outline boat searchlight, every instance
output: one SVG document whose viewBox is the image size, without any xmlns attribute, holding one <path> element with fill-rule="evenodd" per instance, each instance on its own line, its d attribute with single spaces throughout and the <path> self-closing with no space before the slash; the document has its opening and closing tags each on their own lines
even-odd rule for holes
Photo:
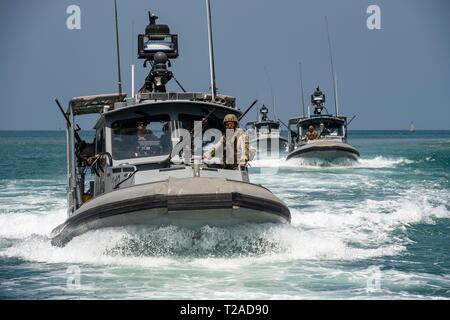
<svg viewBox="0 0 450 320">
<path fill-rule="evenodd" d="M 175 34 L 170 34 L 170 30 L 168 26 L 163 24 L 157 24 L 156 21 L 159 17 L 148 12 L 150 21 L 146 28 L 145 33 L 138 35 L 138 59 L 145 59 L 144 66 L 145 68 L 150 61 L 152 68 L 145 81 L 145 89 L 150 92 L 166 92 L 166 88 L 165 86 L 173 77 L 173 73 L 166 68 L 171 66 L 170 59 L 176 59 L 178 56 L 178 36 Z"/>
<path fill-rule="evenodd" d="M 268 112 L 269 112 L 268 108 L 264 105 L 263 106 L 260 110 L 261 117 L 261 121 L 267 121 L 268 117 Z"/>
<path fill-rule="evenodd" d="M 156 21 L 159 17 L 148 12 L 150 21 L 145 30 L 145 34 L 138 35 L 138 55 L 139 59 L 144 59 L 148 60 L 153 61 L 155 56 L 158 52 L 164 52 L 169 59 L 176 59 L 178 56 L 178 36 L 175 34 L 170 34 L 170 30 L 168 25 L 160 24 L 156 24 Z"/>
<path fill-rule="evenodd" d="M 324 108 L 325 98 L 325 94 L 321 91 L 319 87 L 317 87 L 315 92 L 311 95 L 311 103 L 313 107 L 314 105 L 314 114 L 317 115 L 321 115 L 322 111 Z"/>
</svg>

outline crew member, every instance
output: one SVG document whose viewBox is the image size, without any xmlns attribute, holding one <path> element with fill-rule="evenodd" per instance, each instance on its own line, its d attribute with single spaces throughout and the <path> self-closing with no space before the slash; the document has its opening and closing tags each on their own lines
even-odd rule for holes
<svg viewBox="0 0 450 320">
<path fill-rule="evenodd" d="M 316 131 L 314 126 L 312 125 L 310 125 L 307 132 L 306 131 L 306 136 L 307 140 L 314 140 L 318 139 L 318 135 Z"/>
<path fill-rule="evenodd" d="M 252 159 L 255 153 L 249 146 L 249 138 L 244 130 L 237 128 L 238 122 L 236 115 L 232 114 L 227 114 L 222 120 L 227 132 L 213 148 L 204 155 L 206 159 L 210 159 L 216 156 L 216 150 L 222 149 L 222 154 L 223 168 L 226 169 L 239 169 L 237 168 L 245 169 L 247 165 L 248 161 Z M 227 148 L 231 143 L 233 154 L 227 156 Z"/>
<path fill-rule="evenodd" d="M 158 139 L 153 133 L 151 130 L 146 128 L 147 124 L 145 122 L 141 121 L 140 121 L 138 122 L 137 123 L 137 133 L 138 141 L 151 141 L 158 140 Z"/>
<path fill-rule="evenodd" d="M 328 135 L 330 135 L 330 130 L 326 128 L 324 124 L 322 123 L 320 123 L 320 132 L 319 137 L 324 137 Z"/>
</svg>

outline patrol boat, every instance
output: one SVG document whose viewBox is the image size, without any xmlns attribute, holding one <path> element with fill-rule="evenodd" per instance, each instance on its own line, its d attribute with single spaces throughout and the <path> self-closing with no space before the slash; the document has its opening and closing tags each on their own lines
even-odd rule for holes
<svg viewBox="0 0 450 320">
<path fill-rule="evenodd" d="M 308 114 L 303 117 L 290 118 L 289 123 L 289 133 L 288 137 L 289 145 L 289 151 L 287 159 L 299 158 L 309 160 L 330 163 L 353 161 L 358 160 L 360 153 L 356 148 L 347 143 L 347 139 L 348 133 L 347 129 L 348 125 L 353 119 L 347 122 L 347 116 L 327 114 L 322 114 L 325 108 L 325 93 L 324 95 L 318 86 L 316 90 L 311 96 L 311 105 L 314 109 L 313 115 Z"/>
<path fill-rule="evenodd" d="M 171 224 L 189 227 L 196 227 L 205 225 L 224 226 L 240 223 L 290 223 L 291 217 L 288 207 L 265 187 L 250 183 L 246 168 L 225 169 L 202 162 L 202 148 L 213 142 L 215 134 L 223 132 L 222 118 L 229 113 L 239 118 L 243 113 L 236 106 L 235 97 L 217 94 L 213 83 L 211 93 L 179 92 L 166 92 L 166 83 L 175 77 L 168 68 L 170 60 L 178 57 L 177 34 L 171 34 L 168 26 L 156 23 L 157 17 L 149 13 L 150 21 L 145 33 L 138 36 L 138 57 L 150 63 L 152 67 L 141 90 L 130 98 L 121 92 L 114 94 L 79 97 L 71 98 L 66 113 L 57 102 L 67 121 L 68 219 L 51 232 L 51 244 L 62 246 L 73 238 L 90 230 L 111 227 L 137 225 L 167 225 Z M 95 137 L 92 143 L 88 143 L 79 137 L 77 121 L 79 115 L 96 114 Z M 212 51 L 212 37 L 210 37 L 210 55 Z M 203 140 L 197 141 L 198 133 Z"/>
<path fill-rule="evenodd" d="M 250 144 L 255 147 L 257 151 L 259 156 L 267 153 L 273 154 L 272 149 L 276 148 L 278 152 L 286 152 L 288 145 L 288 140 L 280 135 L 280 122 L 277 120 L 273 120 L 268 117 L 269 110 L 264 104 L 259 111 L 259 117 L 258 121 L 248 122 L 245 127 L 250 137 Z"/>
</svg>

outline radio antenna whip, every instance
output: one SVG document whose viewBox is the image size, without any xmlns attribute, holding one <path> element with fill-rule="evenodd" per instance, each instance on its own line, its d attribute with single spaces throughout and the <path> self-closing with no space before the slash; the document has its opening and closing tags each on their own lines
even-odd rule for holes
<svg viewBox="0 0 450 320">
<path fill-rule="evenodd" d="M 302 64 L 303 63 L 299 62 L 299 71 L 300 79 L 301 91 L 302 109 L 303 113 L 303 117 L 306 117 L 305 105 L 304 100 L 304 90 L 303 85 L 302 68 Z"/>
<path fill-rule="evenodd" d="M 326 26 L 328 41 L 329 50 L 331 65 L 332 76 L 333 82 L 334 94 L 335 110 L 337 116 L 339 113 L 338 103 L 337 98 L 338 100 L 337 95 L 336 74 L 334 68 L 332 50 L 330 36 L 328 21 L 327 17 L 325 15 Z"/>
<path fill-rule="evenodd" d="M 121 76 L 120 57 L 119 38 L 118 22 L 117 5 L 117 0 L 114 0 L 115 10 L 115 20 L 116 40 L 116 47 L 117 57 L 118 77 L 118 87 L 119 95 L 123 94 L 122 93 L 122 85 Z"/>
<path fill-rule="evenodd" d="M 273 89 L 271 79 L 268 71 L 266 67 L 264 68 L 265 72 L 268 82 L 270 90 L 272 102 L 272 104 L 274 116 L 276 118 L 275 100 L 274 94 L 273 93 Z"/>
<path fill-rule="evenodd" d="M 131 96 L 134 100 L 135 94 L 135 74 L 134 55 L 135 51 L 134 38 L 134 21 L 132 21 L 132 29 L 131 40 L 132 38 L 131 45 L 131 69 Z"/>
<path fill-rule="evenodd" d="M 211 84 L 211 91 L 212 99 L 213 103 L 215 101 L 215 97 L 217 92 L 215 74 L 214 52 L 213 43 L 213 36 L 211 18 L 211 9 L 210 0 L 206 0 L 207 16 L 208 27 L 209 49 L 210 70 Z"/>
</svg>

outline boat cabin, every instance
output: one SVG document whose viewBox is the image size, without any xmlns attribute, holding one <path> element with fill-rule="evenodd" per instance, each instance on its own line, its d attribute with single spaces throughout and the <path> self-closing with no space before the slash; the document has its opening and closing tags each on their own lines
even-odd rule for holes
<svg viewBox="0 0 450 320">
<path fill-rule="evenodd" d="M 255 135 L 256 134 L 269 134 L 273 131 L 275 131 L 279 130 L 280 126 L 280 125 L 277 121 L 271 120 L 265 120 L 267 121 L 257 122 L 258 121 L 248 122 L 245 126 L 247 130 L 254 130 Z"/>
<path fill-rule="evenodd" d="M 290 119 L 288 124 L 289 128 L 289 151 L 294 150 L 297 146 L 305 144 L 311 141 L 311 136 L 307 134 L 311 127 L 312 127 L 315 133 L 311 135 L 316 139 L 327 139 L 338 140 L 344 142 L 347 140 L 347 117 L 343 116 L 323 115 L 315 116 L 295 118 Z"/>
<path fill-rule="evenodd" d="M 257 137 L 260 135 L 269 135 L 273 132 L 277 133 L 279 132 L 280 124 L 278 121 L 269 119 L 268 115 L 269 111 L 267 107 L 264 104 L 259 111 L 259 117 L 258 121 L 248 122 L 245 126 L 250 135 L 254 135 Z"/>
<path fill-rule="evenodd" d="M 242 112 L 235 107 L 235 98 L 228 96 L 218 95 L 213 103 L 210 95 L 201 93 L 141 93 L 138 99 L 124 99 L 125 95 L 115 94 L 72 98 L 66 113 L 70 121 L 67 126 L 67 148 L 69 191 L 69 214 L 94 197 L 113 190 L 139 184 L 163 181 L 171 177 L 219 177 L 227 179 L 248 182 L 248 173 L 243 170 L 225 170 L 202 162 L 203 153 L 208 146 L 217 143 L 224 131 L 222 120 L 226 114 L 235 114 L 238 118 Z M 80 143 L 76 121 L 78 115 L 99 114 L 98 119 L 94 128 L 96 133 L 93 141 L 88 143 Z M 202 137 L 202 142 L 194 141 L 194 133 Z"/>
</svg>

